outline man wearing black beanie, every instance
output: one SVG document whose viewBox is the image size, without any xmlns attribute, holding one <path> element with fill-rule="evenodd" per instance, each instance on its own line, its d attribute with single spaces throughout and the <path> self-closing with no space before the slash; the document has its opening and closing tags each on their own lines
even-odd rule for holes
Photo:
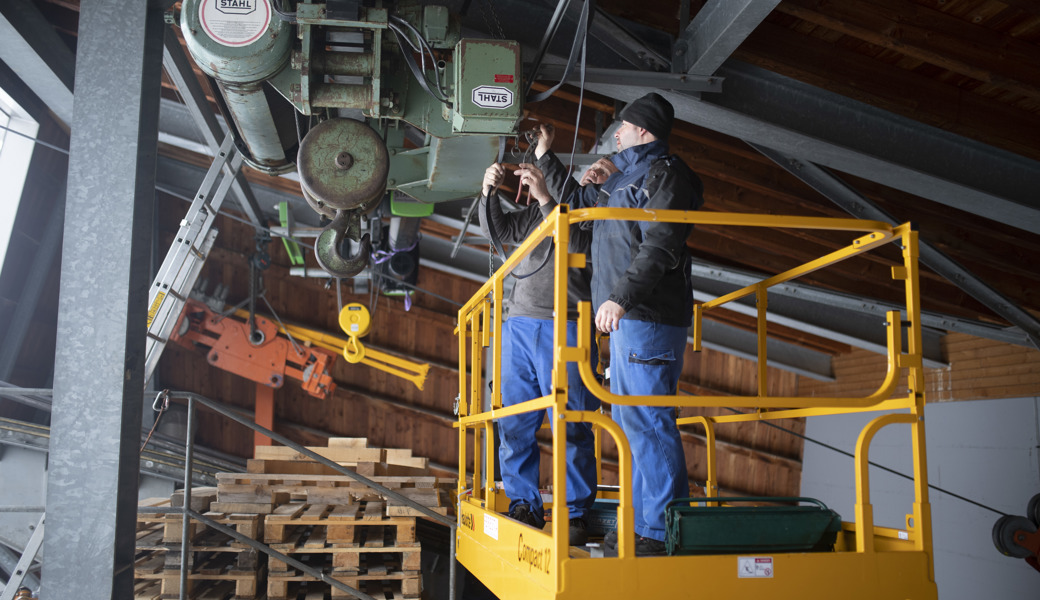
<svg viewBox="0 0 1040 600">
<path fill-rule="evenodd" d="M 672 395 L 676 394 L 693 306 L 689 253 L 685 244 L 693 226 L 677 223 L 598 220 L 593 222 L 592 259 L 592 298 L 597 330 L 610 334 L 610 387 L 617 395 Z M 658 93 L 650 93 L 630 103 L 620 114 L 621 125 L 614 134 L 618 152 L 611 160 L 619 170 L 601 183 L 579 187 L 560 185 L 565 167 L 550 151 L 535 163 L 544 173 L 552 195 L 573 208 L 602 207 L 692 210 L 701 207 L 703 186 L 699 178 L 679 157 L 669 154 L 667 141 L 674 118 L 674 107 Z M 684 452 L 672 407 L 613 405 L 612 416 L 622 427 L 630 444 L 633 461 L 632 487 L 637 556 L 665 553 L 664 509 L 669 500 L 690 495 Z M 606 541 L 612 547 L 618 537 L 615 531 Z"/>
</svg>

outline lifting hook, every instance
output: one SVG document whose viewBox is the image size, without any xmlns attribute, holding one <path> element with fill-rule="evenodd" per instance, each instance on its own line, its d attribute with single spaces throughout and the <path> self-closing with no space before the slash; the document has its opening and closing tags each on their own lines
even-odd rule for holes
<svg viewBox="0 0 1040 600">
<path fill-rule="evenodd" d="M 370 237 L 368 233 L 360 236 L 360 227 L 361 210 L 338 210 L 334 219 L 319 236 L 315 243 L 315 255 L 320 266 L 333 277 L 342 278 L 354 277 L 367 267 L 371 250 Z M 361 243 L 356 255 L 343 257 L 340 253 L 340 248 L 343 242 L 344 236 L 353 241 Z"/>
</svg>

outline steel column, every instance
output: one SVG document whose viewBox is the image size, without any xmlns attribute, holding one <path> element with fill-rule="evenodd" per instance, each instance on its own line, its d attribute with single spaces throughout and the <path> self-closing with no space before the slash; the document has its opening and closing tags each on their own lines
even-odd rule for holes
<svg viewBox="0 0 1040 600">
<path fill-rule="evenodd" d="M 143 363 L 155 177 L 163 28 L 162 1 L 84 0 L 81 5 L 76 72 L 76 100 L 73 120 L 60 291 L 47 501 L 48 529 L 61 533 L 47 541 L 42 598 L 110 599 L 133 597 L 133 574 L 143 376 Z"/>
</svg>

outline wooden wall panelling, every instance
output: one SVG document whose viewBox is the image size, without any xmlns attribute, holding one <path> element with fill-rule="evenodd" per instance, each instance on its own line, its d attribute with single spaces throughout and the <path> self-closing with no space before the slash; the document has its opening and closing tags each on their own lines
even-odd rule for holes
<svg viewBox="0 0 1040 600">
<path fill-rule="evenodd" d="M 1040 395 L 1040 350 L 1007 344 L 961 334 L 949 334 L 942 339 L 944 353 L 951 366 L 941 369 L 925 369 L 926 401 L 933 402 L 1030 397 Z M 858 348 L 847 355 L 834 359 L 837 380 L 833 382 L 819 382 L 804 378 L 799 379 L 800 394 L 821 396 L 825 395 L 848 396 L 865 395 L 877 388 L 884 370 L 885 357 Z M 898 393 L 905 393 L 905 386 L 901 386 Z"/>
</svg>

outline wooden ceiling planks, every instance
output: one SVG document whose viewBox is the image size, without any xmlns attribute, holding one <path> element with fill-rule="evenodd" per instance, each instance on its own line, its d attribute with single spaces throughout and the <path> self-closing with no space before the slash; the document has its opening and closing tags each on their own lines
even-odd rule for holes
<svg viewBox="0 0 1040 600">
<path fill-rule="evenodd" d="M 733 55 L 739 59 L 804 82 L 946 130 L 1040 160 L 1040 152 L 1035 143 L 1036 136 L 1030 133 L 1040 127 L 1040 117 L 1035 112 L 998 102 L 942 80 L 940 72 L 930 77 L 903 69 L 894 69 L 886 63 L 848 49 L 795 34 L 788 29 L 778 26 L 771 18 L 756 29 Z"/>
</svg>

